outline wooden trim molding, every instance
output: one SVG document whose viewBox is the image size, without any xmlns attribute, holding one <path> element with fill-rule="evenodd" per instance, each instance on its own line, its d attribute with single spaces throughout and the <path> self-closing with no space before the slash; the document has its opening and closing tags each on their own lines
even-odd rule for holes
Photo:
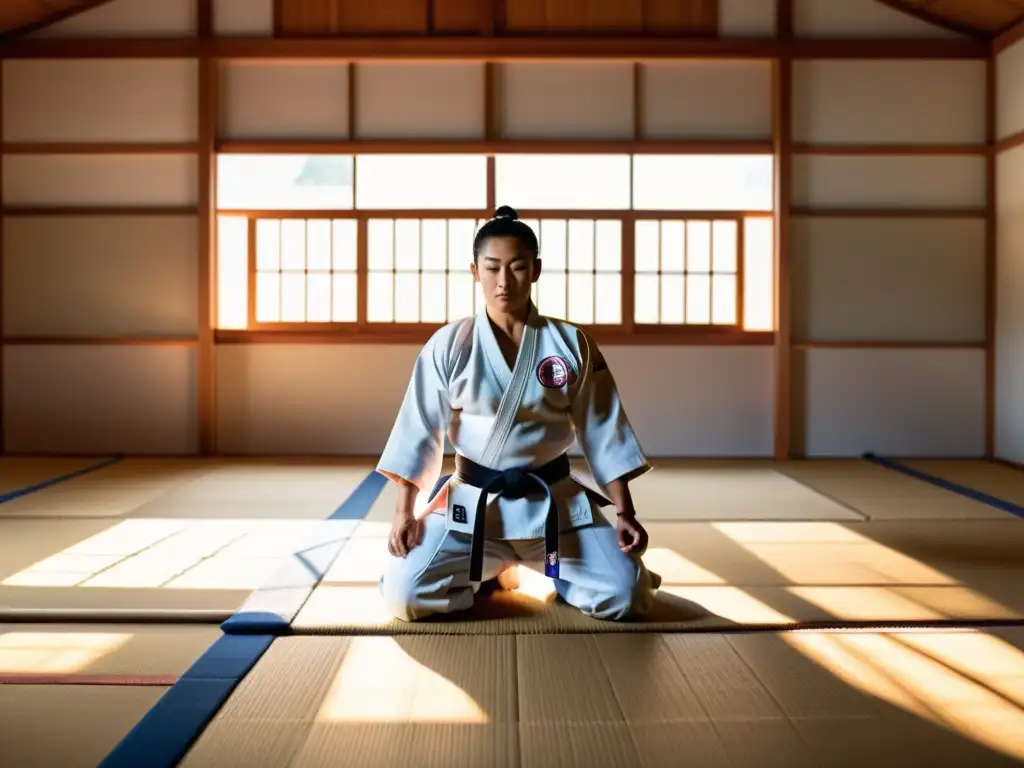
<svg viewBox="0 0 1024 768">
<path fill-rule="evenodd" d="M 986 159 L 985 257 L 985 336 L 986 340 L 985 383 L 985 456 L 991 459 L 995 454 L 996 410 L 996 336 L 998 243 L 997 238 L 997 152 L 990 152 Z M 994 55 L 986 62 L 985 79 L 985 118 L 986 136 L 990 146 L 995 146 L 997 127 L 997 67 Z"/>
<path fill-rule="evenodd" d="M 217 181 L 216 140 L 218 133 L 219 95 L 219 63 L 203 48 L 198 61 L 197 156 L 198 196 L 197 290 L 196 393 L 199 451 L 203 456 L 216 454 L 216 374 L 214 336 L 217 314 L 217 272 L 216 265 L 217 229 Z M 215 0 L 198 0 L 196 10 L 200 39 L 207 43 L 213 39 L 215 24 Z"/>
<path fill-rule="evenodd" d="M 47 336 L 4 336 L 1 343 L 5 346 L 187 346 L 192 347 L 198 345 L 198 338 L 193 336 L 80 336 L 76 335 L 64 336 L 45 335 Z"/>
<path fill-rule="evenodd" d="M 838 156 L 986 156 L 990 151 L 990 144 L 822 144 L 796 143 L 791 146 L 792 154 Z"/>
<path fill-rule="evenodd" d="M 794 59 L 938 59 L 987 60 L 992 47 L 985 41 L 966 39 L 852 39 L 692 38 L 605 36 L 553 36 L 535 37 L 492 35 L 452 37 L 396 36 L 317 38 L 133 38 L 119 39 L 77 38 L 73 39 L 21 38 L 0 42 L 0 58 L 188 58 L 284 60 L 313 59 L 359 60 L 439 60 L 512 61 L 582 59 L 629 60 L 676 59 L 767 59 L 783 57 Z"/>
<path fill-rule="evenodd" d="M 807 207 L 802 206 L 790 208 L 790 216 L 829 218 L 900 218 L 905 219 L 914 218 L 945 219 L 986 218 L 988 214 L 987 209 L 960 208 L 940 209 L 891 208 L 877 209 Z"/>
<path fill-rule="evenodd" d="M 1020 21 L 998 35 L 992 42 L 992 55 L 994 56 L 1011 47 L 1024 38 L 1024 21 Z"/>
<path fill-rule="evenodd" d="M 775 316 L 774 445 L 773 454 L 776 461 L 788 461 L 793 455 L 794 400 L 790 299 L 790 211 L 792 199 L 792 84 L 793 62 L 792 55 L 783 55 L 772 64 L 772 123 L 773 127 L 775 224 L 774 231 Z M 776 33 L 787 43 L 792 40 L 794 17 L 793 0 L 776 0 Z"/>
<path fill-rule="evenodd" d="M 198 206 L 29 206 L 11 205 L 0 208 L 0 214 L 4 217 L 87 217 L 110 216 L 194 216 L 198 214 Z"/>
<path fill-rule="evenodd" d="M 1016 148 L 1024 144 L 1024 129 L 1001 139 L 993 141 L 994 154 L 998 154 L 1002 152 Z"/>
<path fill-rule="evenodd" d="M 259 140 L 238 140 L 222 139 L 217 142 L 217 153 L 264 154 L 475 154 L 479 155 L 516 154 L 700 154 L 721 155 L 744 154 L 772 154 L 772 143 L 770 139 L 760 141 L 640 140 L 633 139 L 613 140 L 506 140 L 496 139 L 474 140 L 356 140 L 304 141 L 271 139 Z"/>
<path fill-rule="evenodd" d="M 192 142 L 174 142 L 170 143 L 148 142 L 6 142 L 1 146 L 4 155 L 122 155 L 127 154 L 170 155 L 195 154 L 199 149 L 199 144 Z"/>
<path fill-rule="evenodd" d="M 808 341 L 794 342 L 791 348 L 802 351 L 820 349 L 868 349 L 872 350 L 899 349 L 986 349 L 986 341 L 965 342 L 961 341 L 915 341 L 853 340 L 830 340 L 828 341 Z"/>
<path fill-rule="evenodd" d="M 298 329 L 284 330 L 215 330 L 216 344 L 400 344 L 423 345 L 440 326 L 432 324 L 393 327 L 388 323 L 368 323 L 347 328 L 331 327 L 321 330 Z M 640 330 L 638 326 L 632 333 L 616 328 L 604 330 L 584 327 L 600 345 L 655 346 L 768 346 L 774 344 L 775 332 L 760 332 L 725 329 L 721 332 L 681 326 L 652 326 Z"/>
</svg>

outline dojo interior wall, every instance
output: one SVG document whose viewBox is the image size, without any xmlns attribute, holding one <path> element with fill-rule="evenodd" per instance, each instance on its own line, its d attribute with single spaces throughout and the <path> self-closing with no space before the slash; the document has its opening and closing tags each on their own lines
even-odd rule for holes
<svg viewBox="0 0 1024 768">
<path fill-rule="evenodd" d="M 997 204 L 997 273 L 995 405 L 996 409 L 995 452 L 998 458 L 1024 465 L 1024 143 L 1010 141 L 1017 145 L 1000 151 L 996 158 Z M 997 54 L 996 65 L 997 103 L 997 137 L 999 141 L 1018 139 L 1024 134 L 1024 42 L 1018 42 Z"/>
<path fill-rule="evenodd" d="M 834 145 L 977 145 L 985 142 L 983 62 L 822 60 L 794 63 L 791 258 L 794 447 L 810 456 L 850 456 L 869 449 L 888 454 L 974 456 L 985 451 L 984 277 L 986 184 L 983 156 L 920 153 L 849 155 Z M 59 214 L 7 215 L 4 220 L 3 333 L 24 338 L 4 345 L 3 394 L 5 444 L 11 453 L 193 453 L 198 449 L 196 349 L 184 340 L 197 334 L 198 164 L 193 150 L 160 154 L 17 154 L 4 157 L 3 198 L 7 206 L 58 206 Z M 228 453 L 374 454 L 383 446 L 419 345 L 311 343 L 218 343 L 215 357 L 218 447 Z M 774 351 L 771 346 L 605 346 L 635 428 L 653 456 L 771 456 L 773 447 Z M 3 140 L 26 142 L 197 142 L 197 62 L 193 60 L 25 61 L 3 61 Z M 646 70 L 643 123 L 652 138 L 769 139 L 772 130 L 770 64 L 721 61 L 650 65 Z M 344 64 L 232 62 L 221 68 L 219 122 L 221 138 L 345 138 L 348 122 Z M 537 138 L 617 138 L 627 131 L 633 84 L 613 63 L 571 62 L 506 66 L 500 113 L 507 134 Z M 357 126 L 362 137 L 454 138 L 478 136 L 483 113 L 474 83 L 483 65 L 366 63 L 358 65 Z M 946 37 L 951 34 L 869 0 L 796 0 L 794 32 L 801 37 Z M 48 36 L 195 35 L 192 0 L 116 0 L 36 34 Z M 273 18 L 269 0 L 217 0 L 217 33 L 267 35 Z M 726 0 L 719 11 L 722 34 L 773 35 L 774 4 L 757 0 Z M 159 343 L 80 344 L 73 337 L 170 337 Z M 116 213 L 117 207 L 157 206 L 149 215 Z M 962 216 L 935 215 L 938 209 L 957 209 Z"/>
</svg>

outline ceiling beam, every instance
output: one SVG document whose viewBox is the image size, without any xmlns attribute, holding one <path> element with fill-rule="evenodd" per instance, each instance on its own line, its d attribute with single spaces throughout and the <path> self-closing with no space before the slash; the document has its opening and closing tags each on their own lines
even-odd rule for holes
<svg viewBox="0 0 1024 768">
<path fill-rule="evenodd" d="M 524 37 L 399 37 L 394 36 L 293 39 L 252 38 L 184 39 L 70 39 L 28 38 L 0 42 L 0 58 L 178 58 L 205 57 L 218 59 L 279 60 L 327 59 L 344 60 L 460 60 L 495 61 L 556 60 L 567 58 L 592 58 L 608 60 L 705 59 L 770 59 L 786 56 L 796 59 L 988 59 L 991 46 L 985 41 L 969 39 L 928 40 L 924 39 L 797 39 L 790 41 L 762 38 Z"/>
<path fill-rule="evenodd" d="M 1024 20 L 1020 20 L 997 36 L 993 42 L 993 53 L 997 54 L 1010 47 L 1024 38 Z"/>
</svg>

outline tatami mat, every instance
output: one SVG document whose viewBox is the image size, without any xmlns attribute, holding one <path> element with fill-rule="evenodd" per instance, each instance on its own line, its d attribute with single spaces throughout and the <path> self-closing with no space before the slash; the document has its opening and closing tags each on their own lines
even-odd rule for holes
<svg viewBox="0 0 1024 768">
<path fill-rule="evenodd" d="M 1024 470 L 995 462 L 979 461 L 918 460 L 900 462 L 906 466 L 925 472 L 938 478 L 953 482 L 1018 505 L 1024 508 Z"/>
<path fill-rule="evenodd" d="M 590 619 L 555 599 L 552 581 L 520 566 L 522 586 L 515 592 L 481 596 L 470 613 L 409 624 L 388 618 L 377 584 L 389 561 L 385 536 L 352 537 L 292 624 L 297 633 L 374 634 L 488 634 L 581 632 L 616 633 L 759 626 L 786 626 L 819 623 L 972 620 L 1015 620 L 1024 617 L 1024 571 L 1019 562 L 1024 547 L 1024 527 L 1016 520 L 867 523 L 801 522 L 648 523 L 651 542 L 644 562 L 664 579 L 654 611 L 645 621 L 620 623 Z"/>
<path fill-rule="evenodd" d="M 98 458 L 50 458 L 6 457 L 0 458 L 0 495 L 4 495 L 73 473 L 78 472 L 98 463 Z"/>
<path fill-rule="evenodd" d="M 178 485 L 196 479 L 217 466 L 217 460 L 185 459 L 141 459 L 129 459 L 38 491 L 0 506 L 0 516 L 79 517 L 123 517 Z"/>
<path fill-rule="evenodd" d="M 776 471 L 767 462 L 714 462 L 657 460 L 652 462 L 653 470 L 629 484 L 638 515 L 642 520 L 659 521 L 774 520 L 862 520 L 862 516 L 785 475 Z"/>
<path fill-rule="evenodd" d="M 655 460 L 653 470 L 630 484 L 630 490 L 640 519 L 652 521 L 781 520 L 862 520 L 863 516 L 837 502 L 774 470 L 771 461 L 689 461 Z M 397 493 L 390 483 L 367 519 L 370 524 L 362 528 L 379 536 L 386 523 L 390 527 Z M 589 479 L 586 463 L 580 459 L 573 462 L 574 472 Z M 453 471 L 450 457 L 442 469 L 443 474 Z"/>
<path fill-rule="evenodd" d="M 81 676 L 180 676 L 222 635 L 218 626 L 195 626 L 55 624 L 0 624 L 0 677 L 51 675 L 72 677 Z"/>
<path fill-rule="evenodd" d="M 181 764 L 182 768 L 319 768 L 343 763 L 362 766 L 520 766 L 542 768 L 609 766 L 687 766 L 944 765 L 1001 766 L 1024 757 L 1024 700 L 1019 683 L 1024 673 L 1021 631 L 932 633 L 805 633 L 741 635 L 600 635 L 596 636 L 280 638 L 245 678 Z"/>
<path fill-rule="evenodd" d="M 130 515 L 134 517 L 170 518 L 326 519 L 338 508 L 374 467 L 370 462 L 340 462 L 334 466 L 303 465 L 263 462 L 250 463 L 227 462 L 186 483 L 181 484 L 138 507 Z"/>
<path fill-rule="evenodd" d="M 980 502 L 864 460 L 822 460 L 785 462 L 778 465 L 779 470 L 810 488 L 859 512 L 869 520 L 958 519 L 964 520 L 993 519 L 1014 519 L 1011 515 Z"/>
<path fill-rule="evenodd" d="M 53 685 L 37 686 L 20 686 L 0 686 L 0 764 L 14 768 L 95 768 L 148 711 L 167 689 L 159 687 Z"/>
<path fill-rule="evenodd" d="M 315 526 L 327 524 L 320 520 L 304 520 L 68 519 L 0 519 L 0 608 L 36 609 L 207 610 L 234 611 L 290 557 L 303 548 Z M 331 521 L 342 536 L 350 534 L 355 525 L 353 521 Z"/>
</svg>

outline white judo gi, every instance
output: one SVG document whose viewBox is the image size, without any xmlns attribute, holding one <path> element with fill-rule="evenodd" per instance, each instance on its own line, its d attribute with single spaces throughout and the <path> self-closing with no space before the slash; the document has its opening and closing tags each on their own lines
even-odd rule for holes
<svg viewBox="0 0 1024 768">
<path fill-rule="evenodd" d="M 423 491 L 432 489 L 440 474 L 446 433 L 456 453 L 493 470 L 541 466 L 563 455 L 577 440 L 599 488 L 624 475 L 631 479 L 651 470 L 623 409 L 612 375 L 593 341 L 570 323 L 541 316 L 532 307 L 514 369 L 509 369 L 485 312 L 448 324 L 432 336 L 418 356 L 410 382 L 377 471 L 391 479 L 403 478 Z M 659 580 L 645 568 L 639 556 L 620 551 L 616 533 L 581 484 L 569 477 L 549 485 L 559 518 L 559 564 L 555 587 L 560 597 L 590 617 L 618 619 L 647 611 Z M 392 614 L 405 621 L 471 608 L 477 585 L 470 582 L 469 565 L 474 520 L 465 518 L 480 495 L 479 489 L 449 481 L 426 509 L 422 541 L 404 558 L 392 557 L 380 586 Z M 487 496 L 482 580 L 493 578 L 510 562 L 520 562 L 544 574 L 545 556 L 544 536 L 549 504 L 546 494 L 534 493 L 517 498 Z"/>
</svg>

